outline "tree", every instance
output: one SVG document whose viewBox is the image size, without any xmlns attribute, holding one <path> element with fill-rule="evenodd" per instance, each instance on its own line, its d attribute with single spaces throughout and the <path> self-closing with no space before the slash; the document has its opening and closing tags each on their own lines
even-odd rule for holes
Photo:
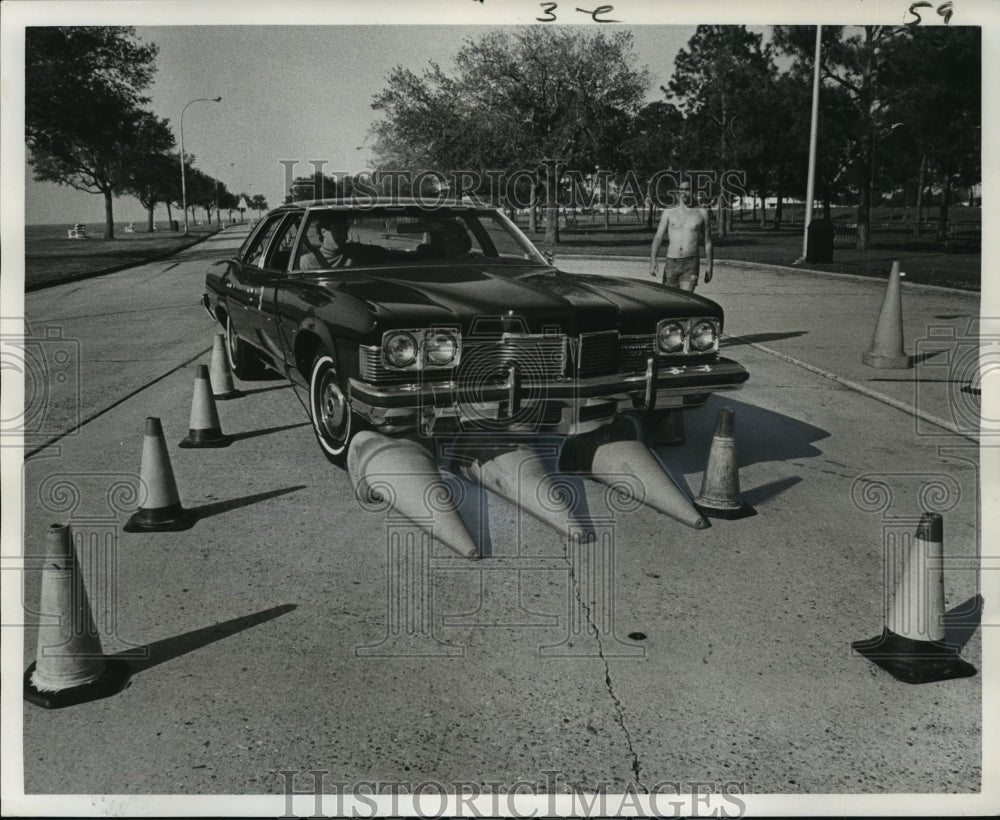
<svg viewBox="0 0 1000 820">
<path fill-rule="evenodd" d="M 628 133 L 621 150 L 640 179 L 647 183 L 657 172 L 679 168 L 683 149 L 684 117 L 677 107 L 664 101 L 655 101 L 642 107 L 629 124 Z M 652 228 L 653 208 L 649 208 L 646 227 Z"/>
<path fill-rule="evenodd" d="M 839 26 L 824 26 L 822 34 L 821 75 L 824 80 L 843 89 L 853 105 L 857 127 L 854 137 L 853 164 L 858 199 L 856 248 L 866 251 L 870 246 L 871 209 L 878 172 L 876 146 L 893 126 L 887 116 L 886 93 L 891 86 L 884 86 L 882 77 L 883 55 L 894 39 L 904 34 L 905 26 L 864 26 L 852 33 Z M 814 49 L 815 30 L 806 27 L 776 26 L 775 41 L 781 50 L 796 57 L 801 66 L 812 65 Z"/>
<path fill-rule="evenodd" d="M 684 49 L 676 55 L 673 75 L 664 91 L 670 100 L 675 100 L 688 121 L 685 158 L 690 167 L 715 170 L 718 174 L 746 166 L 761 148 L 760 133 L 775 111 L 760 100 L 775 72 L 770 52 L 762 46 L 762 35 L 747 30 L 745 26 L 718 26 L 700 25 Z M 720 233 L 725 236 L 727 228 L 725 198 L 720 193 L 718 200 Z"/>
<path fill-rule="evenodd" d="M 215 178 L 192 166 L 186 166 L 187 205 L 192 211 L 196 207 L 202 207 L 207 212 L 207 221 L 211 222 L 211 214 L 216 204 L 216 183 Z"/>
<path fill-rule="evenodd" d="M 884 56 L 883 85 L 890 86 L 886 94 L 893 146 L 890 156 L 906 158 L 908 169 L 900 169 L 902 179 L 918 177 L 918 189 L 923 187 L 916 168 L 931 169 L 941 189 L 937 239 L 947 240 L 950 198 L 956 185 L 972 185 L 981 179 L 981 30 L 977 27 L 911 27 L 893 41 Z"/>
<path fill-rule="evenodd" d="M 154 208 L 159 202 L 169 203 L 180 196 L 178 161 L 177 154 L 172 155 L 164 152 L 174 146 L 174 139 L 169 129 L 167 120 L 162 120 L 147 112 L 142 112 L 137 143 L 129 153 L 127 175 L 121 187 L 123 191 L 133 194 L 147 210 L 148 230 L 154 231 Z"/>
<path fill-rule="evenodd" d="M 567 29 L 533 27 L 513 31 L 493 31 L 465 43 L 455 57 L 456 74 L 451 78 L 434 62 L 422 75 L 397 67 L 390 75 L 387 87 L 375 97 L 371 106 L 384 116 L 372 127 L 378 164 L 383 167 L 418 166 L 447 174 L 455 170 L 515 169 L 543 169 L 548 212 L 546 240 L 558 242 L 558 188 L 563 169 L 570 167 L 587 173 L 599 165 L 608 168 L 621 160 L 616 151 L 626 133 L 627 123 L 638 109 L 649 82 L 648 70 L 637 67 L 630 33 L 586 34 Z"/>
<path fill-rule="evenodd" d="M 140 108 L 149 101 L 142 94 L 151 82 L 157 48 L 134 40 L 134 29 L 115 27 L 28 27 L 25 44 L 25 137 L 36 179 L 67 185 L 86 192 L 103 195 L 105 204 L 105 239 L 114 237 L 113 198 L 126 186 L 133 156 L 153 154 L 170 148 L 159 128 L 148 129 L 151 115 Z"/>
<path fill-rule="evenodd" d="M 268 210 L 268 204 L 266 199 L 262 194 L 257 194 L 252 197 L 250 201 L 252 205 L 258 212 L 258 219 L 264 211 Z"/>
</svg>

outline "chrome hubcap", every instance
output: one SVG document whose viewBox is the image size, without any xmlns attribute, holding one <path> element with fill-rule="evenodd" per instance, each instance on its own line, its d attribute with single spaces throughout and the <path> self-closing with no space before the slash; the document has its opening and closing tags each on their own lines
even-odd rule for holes
<svg viewBox="0 0 1000 820">
<path fill-rule="evenodd" d="M 324 375 L 320 386 L 318 398 L 319 412 L 322 425 L 329 435 L 335 439 L 342 440 L 348 416 L 348 410 L 346 398 L 337 381 L 335 374 L 329 372 Z"/>
</svg>

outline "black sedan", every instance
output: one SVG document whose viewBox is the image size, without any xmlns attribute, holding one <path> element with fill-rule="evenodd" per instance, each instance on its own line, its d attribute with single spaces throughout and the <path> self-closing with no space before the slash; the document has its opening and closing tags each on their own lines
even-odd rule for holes
<svg viewBox="0 0 1000 820">
<path fill-rule="evenodd" d="M 556 270 L 500 209 L 476 204 L 434 204 L 399 200 L 388 203 L 306 202 L 277 207 L 254 228 L 235 257 L 207 276 L 203 304 L 225 330 L 230 364 L 238 378 L 253 379 L 275 370 L 308 391 L 310 413 L 321 449 L 332 462 L 343 463 L 353 434 L 364 428 L 391 434 L 416 433 L 423 436 L 560 434 L 573 435 L 591 431 L 628 410 L 654 411 L 703 404 L 713 391 L 738 387 L 749 375 L 738 363 L 718 356 L 724 311 L 710 299 L 649 282 L 609 276 L 573 275 Z"/>
</svg>

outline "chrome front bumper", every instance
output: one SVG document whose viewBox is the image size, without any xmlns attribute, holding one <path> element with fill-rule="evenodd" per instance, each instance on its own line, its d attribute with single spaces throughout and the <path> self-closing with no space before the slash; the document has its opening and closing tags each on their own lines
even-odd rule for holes
<svg viewBox="0 0 1000 820">
<path fill-rule="evenodd" d="M 513 366 L 506 369 L 506 378 L 485 384 L 468 385 L 450 381 L 420 381 L 390 386 L 378 386 L 356 379 L 350 379 L 352 409 L 375 427 L 390 433 L 416 429 L 427 435 L 447 435 L 462 432 L 544 432 L 570 435 L 588 432 L 628 409 L 655 410 L 701 405 L 713 391 L 737 389 L 750 375 L 739 363 L 722 358 L 710 363 L 658 367 L 650 357 L 644 373 L 618 374 L 582 379 L 527 380 Z"/>
</svg>

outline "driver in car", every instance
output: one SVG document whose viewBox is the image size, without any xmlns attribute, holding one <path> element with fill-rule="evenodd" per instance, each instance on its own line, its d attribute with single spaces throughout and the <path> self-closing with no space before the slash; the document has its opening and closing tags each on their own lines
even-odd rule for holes
<svg viewBox="0 0 1000 820">
<path fill-rule="evenodd" d="M 349 224 L 346 216 L 338 213 L 322 213 L 314 220 L 313 225 L 320 243 L 319 248 L 307 242 L 300 258 L 300 270 L 311 270 L 373 264 L 383 260 L 384 248 L 348 241 Z"/>
</svg>

